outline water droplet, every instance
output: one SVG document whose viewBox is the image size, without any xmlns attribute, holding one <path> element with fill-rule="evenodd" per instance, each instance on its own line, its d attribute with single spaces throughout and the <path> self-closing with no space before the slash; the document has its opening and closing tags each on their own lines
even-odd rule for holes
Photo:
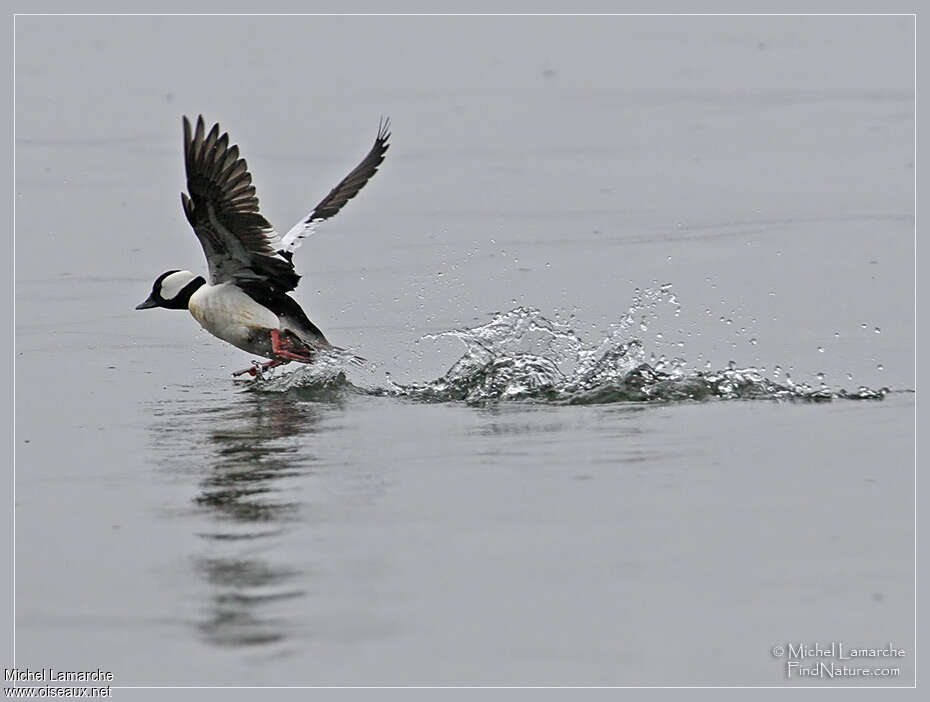
<svg viewBox="0 0 930 702">
<path fill-rule="evenodd" d="M 834 337 L 837 338 L 841 337 L 840 336 L 840 334 L 838 331 L 834 333 Z"/>
<path fill-rule="evenodd" d="M 862 329 L 866 329 L 867 328 L 867 324 L 865 323 L 861 323 L 860 326 Z"/>
<path fill-rule="evenodd" d="M 546 262 L 545 265 L 546 268 L 550 268 L 551 267 L 551 263 L 550 262 Z"/>
<path fill-rule="evenodd" d="M 875 327 L 873 331 L 875 332 L 873 333 L 879 334 L 881 333 L 881 329 L 879 327 Z"/>
<path fill-rule="evenodd" d="M 755 345 L 758 343 L 756 338 L 752 338 L 748 341 L 751 345 Z"/>
<path fill-rule="evenodd" d="M 847 373 L 846 375 L 847 379 L 851 381 L 853 380 L 853 376 L 851 373 Z"/>
<path fill-rule="evenodd" d="M 884 368 L 883 364 L 878 364 L 877 366 L 877 370 L 879 371 L 883 371 L 884 369 Z"/>
<path fill-rule="evenodd" d="M 817 350 L 820 353 L 824 353 L 825 351 L 824 347 L 818 345 Z"/>
<path fill-rule="evenodd" d="M 733 323 L 732 319 L 728 319 L 730 318 L 726 319 L 726 324 L 730 325 L 734 324 Z"/>
<path fill-rule="evenodd" d="M 769 296 L 773 297 L 777 294 L 773 291 L 770 291 L 769 294 Z"/>
</svg>

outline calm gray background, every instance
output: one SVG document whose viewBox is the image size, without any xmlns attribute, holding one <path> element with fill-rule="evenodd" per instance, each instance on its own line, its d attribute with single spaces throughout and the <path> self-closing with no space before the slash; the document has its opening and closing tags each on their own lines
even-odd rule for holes
<svg viewBox="0 0 930 702">
<path fill-rule="evenodd" d="M 652 325 L 642 342 L 659 355 L 690 330 L 680 354 L 691 362 L 790 368 L 794 377 L 845 387 L 913 388 L 913 19 L 885 18 L 104 18 L 20 17 L 16 23 L 17 663 L 113 669 L 121 683 L 780 683 L 785 675 L 769 648 L 787 640 L 840 640 L 855 646 L 913 645 L 913 395 L 895 392 L 882 402 L 791 405 L 748 403 L 589 407 L 424 405 L 387 398 L 349 397 L 330 403 L 245 392 L 227 377 L 247 357 L 200 332 L 189 315 L 131 311 L 163 269 L 201 266 L 202 255 L 180 212 L 180 113 L 220 120 L 249 160 L 267 218 L 285 230 L 366 152 L 381 114 L 394 118 L 393 146 L 381 172 L 361 195 L 299 251 L 300 300 L 329 337 L 374 361 L 375 372 L 358 371 L 358 384 L 437 377 L 458 357 L 454 342 L 416 342 L 425 333 L 473 324 L 520 303 L 569 315 L 593 338 L 625 312 L 635 289 L 671 282 L 683 310 Z M 901 681 L 913 679 L 913 659 L 907 658 Z"/>
</svg>

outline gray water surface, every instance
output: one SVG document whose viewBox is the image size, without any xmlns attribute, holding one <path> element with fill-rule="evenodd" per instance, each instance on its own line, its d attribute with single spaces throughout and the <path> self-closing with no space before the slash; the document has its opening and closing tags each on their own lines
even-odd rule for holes
<svg viewBox="0 0 930 702">
<path fill-rule="evenodd" d="M 893 684 L 913 682 L 914 536 L 913 19 L 891 17 L 329 18 L 19 17 L 16 23 L 16 634 L 18 666 L 113 669 L 117 684 L 782 684 L 786 673 L 772 646 L 794 640 L 879 648 L 891 642 L 909 651 Z M 159 273 L 174 268 L 203 269 L 202 254 L 182 215 L 181 113 L 220 121 L 247 158 L 267 217 L 283 232 L 321 198 L 368 150 L 380 116 L 390 114 L 395 130 L 385 164 L 365 190 L 300 249 L 294 260 L 304 277 L 295 296 L 332 341 L 369 359 L 329 385 L 285 381 L 290 367 L 263 386 L 231 379 L 251 358 L 204 333 L 185 312 L 134 311 Z M 470 402 L 397 391 L 441 379 L 466 350 L 459 337 L 443 335 L 531 309 L 588 348 L 615 348 L 638 339 L 642 363 L 690 378 L 732 368 L 833 401 L 705 397 L 567 405 L 548 396 Z M 567 359 L 519 334 L 505 361 L 524 345 L 561 364 Z M 883 399 L 854 401 L 835 397 L 863 386 Z"/>
</svg>

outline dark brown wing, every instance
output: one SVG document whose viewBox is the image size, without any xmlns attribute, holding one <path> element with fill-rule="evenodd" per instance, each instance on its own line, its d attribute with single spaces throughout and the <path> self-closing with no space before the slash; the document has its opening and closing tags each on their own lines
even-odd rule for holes
<svg viewBox="0 0 930 702">
<path fill-rule="evenodd" d="M 382 162 L 389 147 L 388 140 L 390 136 L 390 118 L 380 121 L 375 143 L 367 155 L 310 213 L 287 232 L 281 241 L 281 253 L 288 258 L 299 245 L 300 240 L 312 232 L 315 224 L 336 215 L 345 204 L 357 194 L 377 171 Z"/>
<path fill-rule="evenodd" d="M 300 280 L 291 263 L 276 253 L 277 238 L 271 226 L 259 212 L 259 203 L 245 159 L 239 157 L 238 145 L 229 146 L 228 133 L 221 134 L 218 123 L 205 135 L 204 119 L 199 115 L 194 132 L 187 117 L 183 118 L 185 164 L 189 195 L 181 194 L 185 214 L 204 250 L 209 268 L 211 285 L 229 281 L 263 280 L 276 289 L 286 291 L 294 289 Z"/>
</svg>

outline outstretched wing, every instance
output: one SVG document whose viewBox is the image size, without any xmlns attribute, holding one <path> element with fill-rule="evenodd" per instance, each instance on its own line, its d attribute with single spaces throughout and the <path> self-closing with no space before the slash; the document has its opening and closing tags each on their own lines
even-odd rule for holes
<svg viewBox="0 0 930 702">
<path fill-rule="evenodd" d="M 206 135 L 203 117 L 199 115 L 194 132 L 187 117 L 183 117 L 184 149 L 188 195 L 181 193 L 185 214 L 203 248 L 208 264 L 211 285 L 231 281 L 264 280 L 272 287 L 284 292 L 294 289 L 299 280 L 292 264 L 278 253 L 279 241 L 271 226 L 259 212 L 259 203 L 245 159 L 239 158 L 238 145 L 229 146 L 228 133 L 219 134 L 220 128 L 216 123 Z"/>
<path fill-rule="evenodd" d="M 279 253 L 290 261 L 294 251 L 300 246 L 301 240 L 314 232 L 316 224 L 337 214 L 346 203 L 355 196 L 377 171 L 389 147 L 388 140 L 390 136 L 390 119 L 381 119 L 374 145 L 359 165 L 354 169 L 305 217 L 287 232 L 281 240 Z"/>
</svg>

